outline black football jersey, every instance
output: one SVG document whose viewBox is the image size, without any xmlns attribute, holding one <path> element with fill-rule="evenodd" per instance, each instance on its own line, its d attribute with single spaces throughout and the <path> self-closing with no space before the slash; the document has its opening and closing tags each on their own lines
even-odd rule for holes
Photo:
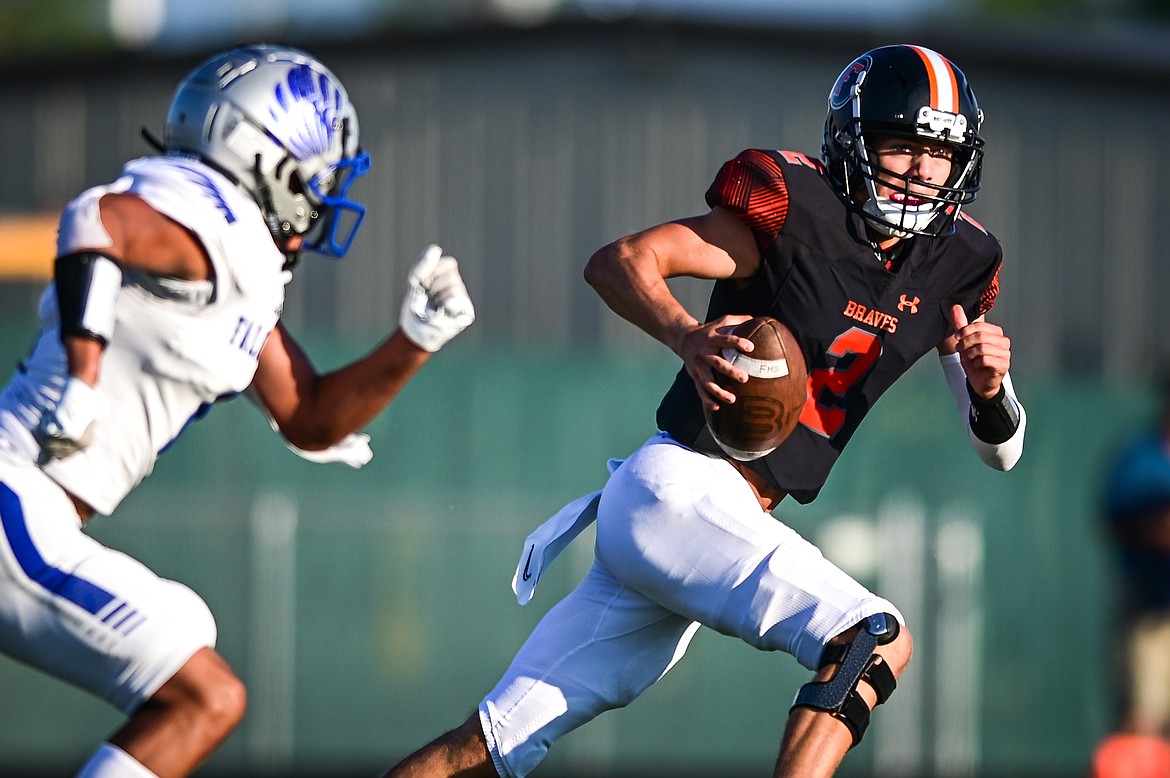
<svg viewBox="0 0 1170 778">
<path fill-rule="evenodd" d="M 788 325 L 800 343 L 809 374 L 809 397 L 796 430 L 770 455 L 746 464 L 778 488 L 805 504 L 816 497 L 837 458 L 873 404 L 912 364 L 939 344 L 950 332 L 948 311 L 955 304 L 962 305 L 970 320 L 989 311 L 995 303 L 1002 252 L 998 241 L 964 213 L 956 220 L 954 233 L 941 237 L 918 236 L 899 242 L 896 266 L 879 255 L 867 237 L 863 219 L 832 189 L 819 162 L 799 152 L 747 150 L 724 165 L 706 194 L 707 205 L 731 208 L 754 233 L 761 253 L 761 267 L 751 279 L 716 281 L 709 303 L 707 321 L 727 314 L 770 315 Z M 657 409 L 657 425 L 678 441 L 704 451 L 721 453 L 709 432 L 693 381 L 683 368 Z"/>
</svg>

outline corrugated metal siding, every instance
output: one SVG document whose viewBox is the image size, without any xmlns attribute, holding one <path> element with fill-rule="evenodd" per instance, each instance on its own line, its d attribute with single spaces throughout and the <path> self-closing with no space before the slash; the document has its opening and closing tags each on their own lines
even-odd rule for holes
<svg viewBox="0 0 1170 778">
<path fill-rule="evenodd" d="M 394 326 L 407 267 L 424 243 L 438 241 L 460 257 L 480 314 L 468 340 L 614 349 L 653 348 L 651 341 L 607 311 L 580 277 L 590 252 L 626 232 L 704 210 L 702 194 L 722 162 L 747 146 L 783 147 L 818 153 L 826 92 L 844 63 L 879 41 L 809 39 L 794 30 L 755 35 L 722 28 L 630 24 L 370 42 L 318 52 L 343 78 L 360 110 L 364 143 L 374 159 L 374 172 L 359 188 L 370 213 L 352 255 L 341 263 L 309 257 L 291 288 L 286 318 L 295 327 L 323 333 L 387 331 Z M 982 54 L 968 46 L 935 44 L 967 70 L 988 116 L 985 192 L 969 211 L 1005 244 L 1002 293 L 994 318 L 1013 335 L 1017 364 L 1029 369 L 1145 376 L 1169 351 L 1158 334 L 1168 289 L 1167 258 L 1157 240 L 1161 214 L 1167 212 L 1167 162 L 1161 130 L 1170 124 L 1170 100 L 1148 98 L 1168 91 L 1146 62 L 1091 80 L 1071 46 L 1065 65 L 1020 66 L 1021 53 L 999 45 Z M 84 185 L 110 179 L 123 160 L 146 151 L 137 133 L 142 124 L 159 132 L 171 90 L 194 60 L 79 72 L 67 82 L 54 73 L 0 86 L 0 165 L 9 183 L 0 194 L 0 208 L 11 212 L 55 207 Z M 675 284 L 688 307 L 701 314 L 707 285 L 686 281 Z"/>
</svg>

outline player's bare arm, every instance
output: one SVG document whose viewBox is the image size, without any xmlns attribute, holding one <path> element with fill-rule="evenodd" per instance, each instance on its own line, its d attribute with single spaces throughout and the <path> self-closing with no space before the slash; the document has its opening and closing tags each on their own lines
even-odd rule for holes
<svg viewBox="0 0 1170 778">
<path fill-rule="evenodd" d="M 751 316 L 728 316 L 706 323 L 699 322 L 675 299 L 665 280 L 674 277 L 717 279 L 750 277 L 759 266 L 760 255 L 750 230 L 729 210 L 718 207 L 703 215 L 669 222 L 617 240 L 596 252 L 585 266 L 585 278 L 612 310 L 673 350 L 683 360 L 705 405 L 715 410 L 720 402 L 733 402 L 735 397 L 715 383 L 713 371 L 718 370 L 741 382 L 748 377 L 720 356 L 723 349 L 732 348 L 747 352 L 752 348 L 750 341 L 730 335 L 726 330 Z"/>
<path fill-rule="evenodd" d="M 124 269 L 131 268 L 155 275 L 188 280 L 209 279 L 212 268 L 200 243 L 186 229 L 156 211 L 136 195 L 108 194 L 99 203 L 97 217 L 89 229 L 107 239 L 92 247 L 70 245 L 56 261 L 54 267 L 63 346 L 69 373 L 56 406 L 45 411 L 34 433 L 45 459 L 67 457 L 88 445 L 94 422 L 108 411 L 108 401 L 96 389 L 101 373 L 102 355 L 113 329 L 113 313 Z"/>
<path fill-rule="evenodd" d="M 121 265 L 159 276 L 191 281 L 211 279 L 213 274 L 211 264 L 198 240 L 186 229 L 154 209 L 139 197 L 128 194 L 107 194 L 102 199 L 100 205 L 102 223 L 113 242 L 110 246 L 99 250 L 109 252 Z"/>
<path fill-rule="evenodd" d="M 474 321 L 474 308 L 454 257 L 444 254 L 442 248 L 432 244 L 424 249 L 408 274 L 408 290 L 401 306 L 398 329 L 364 358 L 320 376 L 307 356 L 281 322 L 275 327 L 259 356 L 258 366 L 250 390 L 288 441 L 300 450 L 317 451 L 331 447 L 364 427 L 394 399 L 431 356 Z"/>
<path fill-rule="evenodd" d="M 138 197 L 124 194 L 110 194 L 103 197 L 100 204 L 101 224 L 110 238 L 110 244 L 90 249 L 108 255 L 122 267 L 130 267 L 156 275 L 187 280 L 204 280 L 211 276 L 210 264 L 197 240 L 181 226 L 156 211 Z M 100 371 L 101 342 L 93 338 L 65 334 L 63 338 L 72 375 L 92 386 L 96 385 Z"/>
<path fill-rule="evenodd" d="M 334 371 L 322 375 L 317 373 L 308 356 L 282 324 L 277 324 L 259 356 L 259 363 L 251 388 L 287 440 L 295 446 L 309 451 L 325 449 L 366 426 L 399 394 L 402 389 L 430 358 L 432 353 L 415 344 L 401 331 L 396 331 L 365 357 Z"/>
<path fill-rule="evenodd" d="M 105 254 L 123 268 L 129 267 L 156 275 L 186 280 L 204 280 L 211 277 L 211 266 L 200 244 L 186 229 L 156 211 L 137 196 L 122 194 L 108 194 L 99 202 L 101 225 L 110 238 L 109 245 L 92 247 L 88 250 Z M 65 334 L 63 338 L 71 374 L 92 386 L 96 386 L 100 373 L 100 360 L 103 347 L 99 340 L 89 337 Z"/>
</svg>

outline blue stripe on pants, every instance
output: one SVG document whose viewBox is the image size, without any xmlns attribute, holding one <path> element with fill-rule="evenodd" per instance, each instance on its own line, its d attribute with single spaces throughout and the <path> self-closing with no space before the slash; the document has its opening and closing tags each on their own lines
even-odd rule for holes
<svg viewBox="0 0 1170 778">
<path fill-rule="evenodd" d="M 56 595 L 74 603 L 86 611 L 95 615 L 115 602 L 116 597 L 95 584 L 80 577 L 49 565 L 43 558 L 33 542 L 26 523 L 20 498 L 5 484 L 0 481 L 0 525 L 21 569 L 30 579 Z M 107 621 L 116 612 L 124 608 L 123 601 L 102 620 Z"/>
</svg>

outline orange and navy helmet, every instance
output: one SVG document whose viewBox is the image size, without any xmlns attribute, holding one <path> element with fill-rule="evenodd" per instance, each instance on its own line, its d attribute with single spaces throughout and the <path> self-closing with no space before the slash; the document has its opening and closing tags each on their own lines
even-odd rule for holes
<svg viewBox="0 0 1170 778">
<path fill-rule="evenodd" d="M 975 199 L 980 186 L 984 141 L 979 133 L 984 116 L 964 73 L 943 55 L 919 45 L 893 45 L 874 49 L 858 57 L 841 73 L 829 94 L 822 155 L 830 180 L 847 202 L 859 209 L 869 225 L 882 234 L 903 237 L 922 234 L 939 235 L 951 231 L 960 208 Z M 877 167 L 871 146 L 876 138 L 893 136 L 944 145 L 951 151 L 952 173 L 945 183 L 930 187 L 926 196 L 918 186 L 914 198 L 878 198 L 873 184 L 879 175 L 885 185 L 900 182 L 909 192 L 910 178 Z"/>
</svg>

